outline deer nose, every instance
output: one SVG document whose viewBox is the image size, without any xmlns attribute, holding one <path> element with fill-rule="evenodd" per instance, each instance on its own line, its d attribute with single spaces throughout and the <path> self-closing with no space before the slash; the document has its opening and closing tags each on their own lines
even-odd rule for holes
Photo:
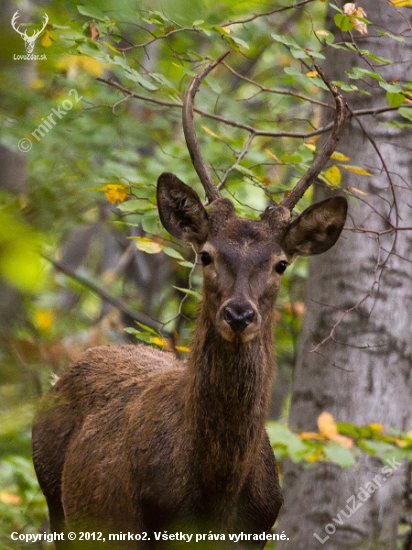
<svg viewBox="0 0 412 550">
<path fill-rule="evenodd" d="M 231 303 L 224 308 L 224 319 L 233 331 L 239 333 L 244 331 L 253 321 L 255 317 L 255 312 L 248 303 Z"/>
</svg>

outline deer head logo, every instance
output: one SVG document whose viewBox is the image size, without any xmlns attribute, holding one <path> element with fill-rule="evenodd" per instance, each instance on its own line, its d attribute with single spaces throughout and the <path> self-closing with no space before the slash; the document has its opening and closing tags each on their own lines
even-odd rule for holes
<svg viewBox="0 0 412 550">
<path fill-rule="evenodd" d="M 47 14 L 44 14 L 43 21 L 43 25 L 41 29 L 33 32 L 33 34 L 29 36 L 27 33 L 27 31 L 21 32 L 19 26 L 16 27 L 16 22 L 19 16 L 19 12 L 16 11 L 12 19 L 11 24 L 13 28 L 17 33 L 21 35 L 25 43 L 25 48 L 28 54 L 32 53 L 34 48 L 35 42 L 38 37 L 44 30 L 47 24 L 49 19 Z"/>
</svg>

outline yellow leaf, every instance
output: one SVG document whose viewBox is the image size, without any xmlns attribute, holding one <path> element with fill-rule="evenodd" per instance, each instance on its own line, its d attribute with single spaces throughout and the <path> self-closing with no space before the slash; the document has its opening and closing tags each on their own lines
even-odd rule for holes
<svg viewBox="0 0 412 550">
<path fill-rule="evenodd" d="M 123 202 L 127 197 L 127 192 L 126 194 L 127 186 L 124 184 L 108 184 L 103 187 L 98 189 L 104 191 L 107 199 L 111 204 L 115 204 L 117 202 Z"/>
<path fill-rule="evenodd" d="M 361 175 L 368 176 L 372 176 L 372 174 L 366 170 L 360 167 L 356 166 L 344 165 L 339 165 L 343 168 L 348 171 Z"/>
<path fill-rule="evenodd" d="M 93 76 L 100 77 L 103 73 L 104 69 L 107 65 L 97 60 L 87 56 L 75 55 L 71 55 L 67 54 L 62 57 L 56 65 L 57 68 L 66 72 L 66 73 L 69 78 L 73 78 L 77 74 L 79 69 L 83 69 L 87 72 Z"/>
<path fill-rule="evenodd" d="M 96 59 L 90 57 L 84 56 L 80 56 L 80 61 L 79 66 L 81 67 L 93 76 L 99 77 L 102 76 L 105 65 L 101 62 Z"/>
<path fill-rule="evenodd" d="M 348 187 L 351 191 L 362 196 L 369 196 L 371 195 L 357 188 L 353 187 Z"/>
<path fill-rule="evenodd" d="M 272 158 L 278 162 L 280 162 L 280 161 L 277 156 L 268 149 L 263 150 Z"/>
<path fill-rule="evenodd" d="M 315 31 L 316 34 L 327 37 L 330 33 L 327 31 L 322 29 L 322 30 Z"/>
<path fill-rule="evenodd" d="M 20 506 L 21 504 L 21 498 L 17 495 L 3 491 L 1 492 L 0 493 L 0 502 L 2 502 L 5 504 L 11 504 L 16 506 Z"/>
<path fill-rule="evenodd" d="M 323 411 L 319 416 L 317 421 L 320 432 L 327 438 L 338 443 L 342 446 L 346 448 L 351 448 L 353 445 L 353 440 L 350 438 L 339 434 L 338 432 L 336 423 L 332 415 L 326 411 Z"/>
<path fill-rule="evenodd" d="M 298 436 L 303 440 L 310 439 L 325 440 L 326 438 L 326 436 L 322 434 L 315 432 L 303 432 L 298 434 Z"/>
<path fill-rule="evenodd" d="M 327 182 L 330 187 L 339 187 L 339 186 L 341 182 L 341 173 L 338 167 L 336 166 L 331 166 L 331 167 L 327 169 L 324 173 L 324 177 L 326 178 Z"/>
<path fill-rule="evenodd" d="M 30 83 L 30 88 L 35 89 L 40 89 L 44 88 L 44 80 L 40 79 L 41 78 L 34 78 Z"/>
<path fill-rule="evenodd" d="M 202 125 L 202 127 L 205 132 L 213 137 L 220 139 L 221 139 L 219 135 L 218 135 L 207 127 Z"/>
<path fill-rule="evenodd" d="M 331 158 L 340 161 L 345 161 L 350 160 L 350 157 L 347 157 L 347 156 L 340 153 L 336 151 L 331 155 Z"/>
<path fill-rule="evenodd" d="M 325 411 L 319 415 L 317 422 L 320 433 L 324 434 L 328 439 L 332 435 L 338 435 L 337 427 L 336 423 L 332 415 L 329 412 Z"/>
<path fill-rule="evenodd" d="M 305 460 L 308 462 L 315 462 L 322 458 L 323 454 L 323 450 L 321 449 L 320 449 L 309 455 L 305 456 Z"/>
<path fill-rule="evenodd" d="M 175 346 L 176 350 L 180 352 L 190 352 L 190 348 L 183 346 Z"/>
<path fill-rule="evenodd" d="M 316 150 L 316 146 L 314 144 L 308 143 L 304 143 L 303 145 L 313 152 L 317 151 Z"/>
<path fill-rule="evenodd" d="M 398 447 L 404 447 L 408 446 L 408 443 L 404 440 L 399 438 L 395 438 L 395 442 Z"/>
<path fill-rule="evenodd" d="M 150 337 L 150 342 L 160 347 L 164 347 L 165 346 L 167 342 L 163 338 L 157 337 L 152 337 L 151 339 Z"/>
<path fill-rule="evenodd" d="M 306 76 L 310 78 L 313 78 L 318 76 L 318 72 L 316 71 L 311 71 L 306 73 Z"/>
<path fill-rule="evenodd" d="M 162 250 L 161 246 L 157 243 L 152 241 L 148 238 L 144 237 L 137 237 L 132 240 L 136 240 L 136 247 L 140 250 L 150 254 L 156 254 L 162 251 Z"/>
<path fill-rule="evenodd" d="M 50 331 L 53 325 L 54 321 L 54 312 L 51 310 L 36 310 L 34 314 L 34 319 L 35 323 L 40 330 L 46 332 Z"/>
<path fill-rule="evenodd" d="M 389 3 L 396 7 L 400 7 L 405 6 L 412 5 L 412 0 L 393 0 L 389 2 Z"/>
<path fill-rule="evenodd" d="M 120 54 L 121 52 L 109 43 L 107 42 L 102 42 L 102 44 L 103 44 L 109 49 L 117 54 Z"/>
<path fill-rule="evenodd" d="M 51 46 L 53 42 L 53 40 L 52 33 L 48 30 L 46 30 L 43 34 L 41 38 L 41 44 L 45 47 L 47 48 Z"/>
<path fill-rule="evenodd" d="M 335 441 L 341 445 L 343 447 L 348 449 L 353 447 L 354 444 L 352 439 L 346 436 L 344 436 L 339 434 L 329 438 L 334 441 Z"/>
</svg>

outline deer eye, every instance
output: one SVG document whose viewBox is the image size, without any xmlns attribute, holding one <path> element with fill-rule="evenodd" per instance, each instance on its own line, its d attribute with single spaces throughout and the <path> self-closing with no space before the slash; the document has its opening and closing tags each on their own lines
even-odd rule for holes
<svg viewBox="0 0 412 550">
<path fill-rule="evenodd" d="M 212 259 L 209 253 L 208 253 L 204 251 L 200 253 L 200 257 L 202 265 L 205 266 L 206 266 L 212 263 Z"/>
<path fill-rule="evenodd" d="M 275 266 L 275 271 L 279 274 L 283 274 L 285 271 L 288 265 L 289 265 L 287 261 L 281 260 L 283 261 L 279 261 Z"/>
</svg>

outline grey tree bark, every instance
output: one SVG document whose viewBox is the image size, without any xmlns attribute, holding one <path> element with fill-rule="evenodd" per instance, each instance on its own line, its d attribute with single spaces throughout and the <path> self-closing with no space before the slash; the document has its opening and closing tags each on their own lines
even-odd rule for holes
<svg viewBox="0 0 412 550">
<path fill-rule="evenodd" d="M 410 129 L 396 130 L 378 124 L 385 116 L 359 117 L 362 127 L 352 119 L 338 150 L 350 157 L 350 164 L 362 165 L 374 175 L 368 178 L 347 173 L 343 182 L 344 187 L 357 187 L 366 194 L 351 202 L 347 225 L 337 245 L 326 254 L 312 259 L 307 287 L 307 311 L 295 373 L 290 420 L 291 429 L 298 431 L 314 431 L 319 414 L 326 410 L 338 420 L 363 425 L 375 423 L 404 431 L 412 428 L 412 185 L 412 171 Z M 386 477 L 382 469 L 385 465 L 377 458 L 364 455 L 351 469 L 343 470 L 330 462 L 309 469 L 290 464 L 285 467 L 283 482 L 285 501 L 279 524 L 279 532 L 284 530 L 289 539 L 281 545 L 286 550 L 351 549 L 396 550 L 402 497 L 406 481 L 406 466 L 393 463 L 393 474 Z M 369 28 L 369 37 L 355 37 L 358 46 L 396 62 L 384 69 L 388 79 L 411 80 L 412 71 L 412 42 L 409 22 L 387 1 L 363 0 L 360 4 L 373 24 Z M 358 55 L 334 49 L 328 56 L 323 68 L 333 80 L 344 80 L 344 71 L 354 66 L 369 67 Z M 370 81 L 372 97 L 351 95 L 348 99 L 352 109 L 387 106 L 384 92 L 375 81 Z M 377 29 L 397 34 L 404 33 L 406 41 L 401 43 L 378 34 Z M 381 484 L 367 499 L 361 492 L 375 477 Z M 329 193 L 317 188 L 316 201 Z M 332 21 L 328 28 L 337 34 Z"/>
</svg>

